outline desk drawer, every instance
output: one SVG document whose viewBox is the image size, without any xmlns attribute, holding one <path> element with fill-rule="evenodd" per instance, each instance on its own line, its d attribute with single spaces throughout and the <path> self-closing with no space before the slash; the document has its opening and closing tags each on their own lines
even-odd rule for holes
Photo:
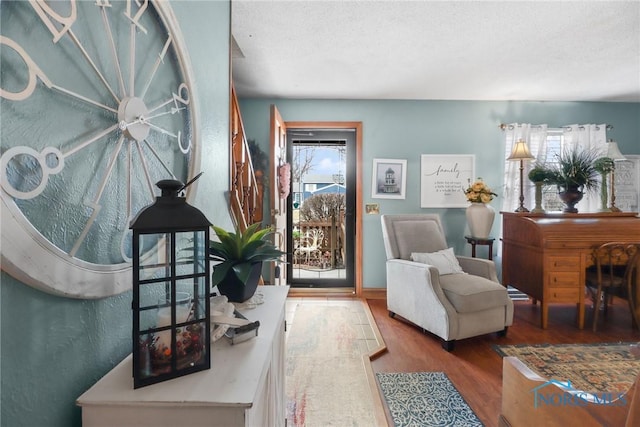
<svg viewBox="0 0 640 427">
<path fill-rule="evenodd" d="M 580 257 L 574 256 L 550 256 L 547 261 L 549 271 L 580 271 Z"/>
<path fill-rule="evenodd" d="M 551 288 L 564 288 L 569 287 L 578 289 L 579 285 L 580 277 L 580 272 L 565 272 L 559 271 L 561 272 L 550 272 L 548 285 Z"/>
<path fill-rule="evenodd" d="M 579 302 L 579 289 L 575 288 L 548 288 L 548 302 Z"/>
</svg>

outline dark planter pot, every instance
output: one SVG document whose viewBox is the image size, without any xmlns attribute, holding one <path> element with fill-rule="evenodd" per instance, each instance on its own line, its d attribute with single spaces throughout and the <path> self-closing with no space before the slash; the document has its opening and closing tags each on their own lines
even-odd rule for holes
<svg viewBox="0 0 640 427">
<path fill-rule="evenodd" d="M 220 294 L 226 296 L 230 302 L 243 302 L 251 298 L 255 294 L 261 276 L 262 262 L 253 264 L 249 278 L 246 284 L 244 284 L 233 274 L 229 274 L 217 287 Z"/>
<path fill-rule="evenodd" d="M 565 189 L 561 188 L 558 194 L 560 199 L 566 205 L 562 212 L 571 213 L 577 213 L 578 209 L 574 207 L 583 197 L 583 192 L 577 187 L 569 187 Z"/>
</svg>

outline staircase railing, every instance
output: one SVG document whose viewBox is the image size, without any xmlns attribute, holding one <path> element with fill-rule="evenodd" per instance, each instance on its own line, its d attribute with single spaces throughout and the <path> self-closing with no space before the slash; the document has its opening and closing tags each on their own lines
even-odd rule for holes
<svg viewBox="0 0 640 427">
<path fill-rule="evenodd" d="M 253 223 L 262 221 L 263 190 L 261 179 L 257 179 L 247 141 L 234 87 L 232 85 L 231 110 L 231 159 L 230 172 L 231 176 L 230 203 L 231 211 L 236 223 L 243 230 Z"/>
</svg>

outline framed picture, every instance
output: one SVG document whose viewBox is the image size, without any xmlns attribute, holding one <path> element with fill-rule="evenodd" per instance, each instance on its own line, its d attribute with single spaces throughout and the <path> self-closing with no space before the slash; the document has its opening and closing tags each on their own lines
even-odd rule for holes
<svg viewBox="0 0 640 427">
<path fill-rule="evenodd" d="M 475 180 L 475 155 L 421 155 L 421 208 L 466 208 L 469 204 L 463 191 Z"/>
<path fill-rule="evenodd" d="M 373 159 L 372 186 L 372 198 L 399 199 L 405 199 L 406 185 L 406 173 L 407 161 L 400 159 Z"/>
<path fill-rule="evenodd" d="M 375 203 L 370 203 L 372 204 L 366 204 L 365 206 L 365 210 L 366 214 L 372 214 L 376 215 L 380 213 L 379 208 L 379 204 Z"/>
<path fill-rule="evenodd" d="M 614 173 L 615 181 L 614 185 L 615 197 L 615 206 L 625 212 L 639 212 L 640 186 L 640 156 L 636 155 L 625 155 L 626 160 L 616 161 Z"/>
</svg>

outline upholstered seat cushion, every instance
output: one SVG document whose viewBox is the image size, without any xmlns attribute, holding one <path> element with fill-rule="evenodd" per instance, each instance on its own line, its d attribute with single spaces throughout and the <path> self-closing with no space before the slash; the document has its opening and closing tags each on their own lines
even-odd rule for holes
<svg viewBox="0 0 640 427">
<path fill-rule="evenodd" d="M 440 284 L 447 298 L 455 308 L 458 313 L 470 313 L 507 305 L 508 293 L 505 287 L 500 284 L 482 277 L 466 274 L 449 274 L 451 275 L 440 276 Z"/>
<path fill-rule="evenodd" d="M 621 266 L 620 268 L 614 269 L 614 274 L 609 274 L 606 267 L 603 267 L 602 280 L 602 287 L 620 287 L 626 284 L 624 277 L 624 272 L 625 266 Z M 598 277 L 596 268 L 589 267 L 586 272 L 586 281 L 587 285 L 596 288 L 598 287 Z"/>
</svg>

